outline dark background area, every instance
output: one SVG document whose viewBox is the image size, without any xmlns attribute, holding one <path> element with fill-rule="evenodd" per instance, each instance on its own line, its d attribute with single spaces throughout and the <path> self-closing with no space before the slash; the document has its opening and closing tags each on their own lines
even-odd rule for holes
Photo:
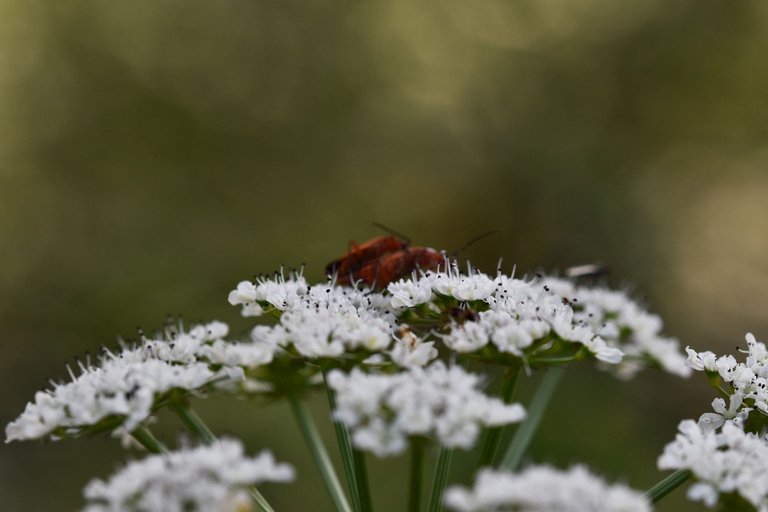
<svg viewBox="0 0 768 512">
<path fill-rule="evenodd" d="M 0 3 L 0 366 L 0 420 L 7 425 L 50 377 L 63 377 L 74 356 L 162 323 L 167 313 L 228 321 L 238 333 L 250 325 L 225 299 L 238 280 L 305 261 L 309 280 L 320 280 L 325 263 L 344 252 L 350 239 L 361 241 L 382 233 L 370 224 L 376 220 L 408 235 L 415 244 L 452 250 L 488 229 L 502 230 L 464 253 L 481 268 L 493 269 L 499 256 L 522 272 L 603 260 L 611 266 L 614 286 L 631 284 L 635 294 L 665 319 L 666 331 L 699 350 L 733 351 L 748 330 L 768 341 L 768 195 L 767 102 L 768 6 L 765 2 L 548 0 L 413 3 L 408 1 L 287 1 L 28 2 L 5 0 Z M 565 465 L 582 460 L 594 470 L 643 490 L 662 477 L 654 462 L 682 418 L 697 417 L 715 397 L 700 374 L 685 382 L 650 370 L 627 384 L 583 366 L 568 373 L 531 451 L 532 460 Z M 0 496 L 3 510 L 75 510 L 82 505 L 81 488 L 94 476 L 107 477 L 125 456 L 115 439 L 13 444 L 0 450 Z M 264 488 L 278 510 L 330 510 L 331 506 L 286 406 L 261 407 L 228 398 L 208 398 L 196 406 L 217 432 L 240 435 L 252 453 L 267 447 L 300 470 L 297 484 Z M 377 509 L 397 510 L 405 504 L 405 457 L 369 462 Z M 311 404 L 332 448 L 333 441 L 323 396 Z M 475 461 L 470 455 L 456 457 L 452 482 L 466 476 Z M 698 510 L 675 493 L 658 510 Z M 162 418 L 157 431 L 171 441 L 181 426 L 172 418 Z M 523 398 L 535 388 L 535 378 L 523 384 Z"/>
</svg>

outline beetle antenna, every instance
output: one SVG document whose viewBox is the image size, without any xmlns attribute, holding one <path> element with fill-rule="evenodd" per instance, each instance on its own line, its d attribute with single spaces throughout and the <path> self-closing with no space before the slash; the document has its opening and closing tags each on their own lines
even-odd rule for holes
<svg viewBox="0 0 768 512">
<path fill-rule="evenodd" d="M 474 237 L 470 240 L 463 246 L 459 249 L 455 251 L 451 254 L 451 258 L 455 258 L 461 253 L 480 240 L 488 236 L 501 232 L 501 230 L 491 230 Z"/>
<path fill-rule="evenodd" d="M 404 241 L 406 245 L 410 245 L 410 239 L 402 234 L 384 225 L 377 222 L 371 223 L 376 227 L 397 237 Z"/>
</svg>

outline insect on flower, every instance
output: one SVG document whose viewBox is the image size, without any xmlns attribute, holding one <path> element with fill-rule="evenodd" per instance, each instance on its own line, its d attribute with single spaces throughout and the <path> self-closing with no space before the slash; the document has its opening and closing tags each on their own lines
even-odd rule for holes
<svg viewBox="0 0 768 512">
<path fill-rule="evenodd" d="M 347 254 L 329 263 L 325 269 L 327 275 L 335 275 L 337 284 L 347 285 L 361 280 L 373 288 L 384 288 L 390 283 L 411 274 L 415 269 L 435 270 L 444 262 L 445 256 L 440 252 L 434 249 L 426 247 L 409 247 L 409 239 L 378 223 L 374 225 L 391 233 L 390 235 L 376 237 L 360 244 L 350 241 L 350 248 Z"/>
<path fill-rule="evenodd" d="M 409 240 L 383 225 L 374 223 L 378 227 L 390 232 L 392 235 L 376 237 L 361 244 L 351 242 L 349 253 L 326 265 L 326 274 L 336 276 L 336 284 L 347 285 L 361 280 L 373 288 L 383 289 L 392 282 L 408 276 L 417 269 L 437 271 L 441 265 L 447 265 L 448 258 L 445 253 L 429 247 L 409 247 Z M 497 231 L 489 231 L 474 238 L 453 254 L 454 256 L 479 240 Z"/>
<path fill-rule="evenodd" d="M 352 274 L 352 278 L 363 281 L 374 288 L 384 288 L 390 283 L 409 275 L 415 270 L 437 270 L 439 266 L 445 262 L 446 256 L 439 251 L 426 247 L 407 247 L 401 250 L 384 255 L 369 261 L 358 270 Z M 337 281 L 340 285 L 349 283 L 349 276 L 343 279 L 343 275 L 339 274 Z"/>
<path fill-rule="evenodd" d="M 338 274 L 339 278 L 337 282 L 341 284 L 349 284 L 349 279 L 350 275 L 354 275 L 361 267 L 370 262 L 376 260 L 385 254 L 402 250 L 407 248 L 408 241 L 392 235 L 376 237 L 360 244 L 350 241 L 350 245 L 349 252 L 340 258 L 329 263 L 325 269 L 327 275 Z"/>
</svg>

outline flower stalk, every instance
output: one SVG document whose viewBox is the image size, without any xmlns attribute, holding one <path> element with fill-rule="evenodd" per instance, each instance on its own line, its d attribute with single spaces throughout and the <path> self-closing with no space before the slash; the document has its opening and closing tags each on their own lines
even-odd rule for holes
<svg viewBox="0 0 768 512">
<path fill-rule="evenodd" d="M 296 420 L 312 454 L 313 458 L 336 508 L 340 512 L 353 512 L 344 493 L 324 444 L 311 417 L 304 404 L 297 396 L 294 395 L 289 397 L 289 402 L 293 413 Z"/>
<path fill-rule="evenodd" d="M 359 499 L 360 508 L 361 512 L 369 512 L 373 511 L 371 494 L 367 469 L 365 454 L 364 452 L 353 448 L 352 452 L 354 464 L 354 471 Z"/>
<path fill-rule="evenodd" d="M 131 436 L 149 452 L 154 454 L 158 454 L 167 452 L 166 447 L 158 440 L 154 436 L 147 428 L 140 426 L 131 432 Z"/>
<path fill-rule="evenodd" d="M 370 495 L 367 478 L 364 455 L 359 452 L 355 453 L 353 448 L 348 430 L 344 423 L 335 418 L 332 419 L 343 466 L 346 480 L 351 499 L 351 504 L 355 512 L 370 511 Z M 331 413 L 336 410 L 335 392 L 327 383 L 327 372 L 323 371 L 323 376 L 326 383 L 325 387 Z M 361 487 L 365 493 L 365 506 L 361 497 Z"/>
<path fill-rule="evenodd" d="M 419 512 L 421 505 L 421 496 L 423 484 L 423 469 L 424 463 L 425 443 L 423 439 L 413 438 L 410 444 L 410 477 L 408 499 L 408 512 Z"/>
<path fill-rule="evenodd" d="M 493 465 L 495 460 L 501 438 L 505 430 L 505 426 L 488 428 L 487 430 L 478 462 L 477 468 Z M 504 374 L 501 393 L 501 399 L 507 404 L 511 403 L 517 384 L 521 368 L 520 364 L 508 366 L 505 370 Z"/>
<path fill-rule="evenodd" d="M 434 476 L 433 481 L 432 490 L 428 507 L 428 512 L 439 512 L 442 508 L 442 504 L 443 496 L 447 482 L 453 453 L 454 449 L 441 447 L 439 454 Z"/>
<path fill-rule="evenodd" d="M 651 503 L 655 504 L 678 487 L 684 483 L 690 478 L 691 474 L 689 470 L 679 469 L 674 472 L 656 484 L 645 493 Z"/>
<path fill-rule="evenodd" d="M 519 426 L 499 466 L 512 472 L 516 469 L 534 436 L 548 405 L 558 385 L 564 374 L 564 368 L 552 367 L 546 372 L 538 388 L 528 409 L 528 414 L 526 418 Z"/>
<path fill-rule="evenodd" d="M 212 444 L 217 438 L 210 429 L 200 417 L 191 408 L 185 400 L 180 399 L 170 401 L 169 406 L 177 415 L 188 430 L 191 433 L 201 442 L 205 444 Z"/>
</svg>

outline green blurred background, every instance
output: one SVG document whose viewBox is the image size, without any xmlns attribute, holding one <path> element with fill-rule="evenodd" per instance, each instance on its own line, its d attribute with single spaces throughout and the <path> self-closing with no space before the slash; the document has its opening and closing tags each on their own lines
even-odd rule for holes
<svg viewBox="0 0 768 512">
<path fill-rule="evenodd" d="M 423 3 L 408 1 L 106 1 L 30 2 L 2 0 L 0 6 L 0 314 L 2 324 L 0 421 L 11 422 L 49 377 L 64 377 L 64 363 L 119 336 L 134 336 L 136 326 L 159 327 L 167 313 L 230 322 L 237 333 L 249 325 L 225 299 L 239 279 L 305 261 L 309 279 L 321 279 L 324 263 L 344 252 L 350 239 L 362 240 L 382 233 L 370 225 L 376 220 L 408 235 L 417 244 L 453 250 L 489 228 L 503 231 L 469 248 L 465 255 L 482 268 L 493 269 L 499 255 L 520 271 L 551 270 L 598 260 L 611 264 L 613 285 L 632 283 L 636 294 L 666 319 L 666 331 L 701 350 L 732 351 L 748 330 L 768 340 L 768 168 L 768 68 L 768 3 L 758 1 L 456 0 Z M 700 374 L 686 382 L 652 371 L 625 385 L 585 367 L 571 370 L 530 453 L 535 461 L 566 465 L 577 460 L 642 490 L 660 478 L 654 462 L 681 418 L 697 417 L 713 398 Z M 115 439 L 3 445 L 0 454 L 0 503 L 3 510 L 76 510 L 81 504 L 81 489 L 92 476 L 107 477 L 124 457 Z M 258 407 L 230 399 L 207 399 L 197 406 L 217 432 L 241 435 L 251 452 L 267 447 L 299 468 L 299 484 L 264 488 L 279 510 L 331 510 L 331 506 L 285 406 Z M 405 458 L 369 462 L 378 510 L 399 510 L 405 503 Z M 324 400 L 317 399 L 312 409 L 332 443 Z M 474 458 L 458 456 L 452 481 L 466 476 Z M 695 510 L 677 495 L 658 510 Z M 170 417 L 158 429 L 171 440 L 181 426 Z M 523 397 L 535 387 L 535 379 L 523 385 Z"/>
</svg>

